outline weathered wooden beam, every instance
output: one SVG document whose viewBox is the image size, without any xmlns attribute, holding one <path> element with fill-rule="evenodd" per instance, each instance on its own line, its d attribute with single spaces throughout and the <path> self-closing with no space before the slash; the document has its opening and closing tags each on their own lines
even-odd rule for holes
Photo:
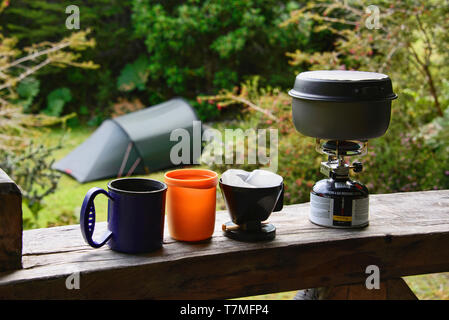
<svg viewBox="0 0 449 320">
<path fill-rule="evenodd" d="M 1 168 L 0 170 L 0 271 L 2 271 L 21 268 L 22 246 L 22 198 L 21 193 L 18 187 Z"/>
<path fill-rule="evenodd" d="M 226 212 L 217 213 L 216 230 L 211 240 L 200 243 L 188 243 L 172 240 L 166 231 L 163 249 L 150 254 L 140 255 L 130 255 L 114 252 L 107 248 L 93 249 L 85 245 L 78 226 L 68 226 L 24 231 L 24 242 L 23 269 L 6 273 L 0 273 L 0 298 L 38 299 L 49 298 L 77 299 L 81 298 L 114 299 L 215 299 L 245 296 L 307 288 L 364 283 L 368 274 L 364 273 L 368 264 L 380 267 L 380 281 L 411 275 L 449 271 L 449 190 L 376 195 L 370 196 L 370 225 L 364 229 L 348 230 L 323 228 L 312 224 L 308 219 L 309 204 L 286 206 L 282 212 L 272 214 L 270 220 L 277 228 L 276 238 L 271 242 L 245 243 L 232 240 L 223 236 L 220 224 L 230 219 Z M 66 285 L 68 277 L 79 274 L 80 289 L 67 290 Z M 106 228 L 105 223 L 99 223 L 98 228 Z"/>
<path fill-rule="evenodd" d="M 317 288 L 317 298 L 321 300 L 417 300 L 417 297 L 402 278 L 393 278 L 381 282 L 378 289 L 367 289 L 366 284 L 357 284 L 336 286 L 324 288 Z"/>
</svg>

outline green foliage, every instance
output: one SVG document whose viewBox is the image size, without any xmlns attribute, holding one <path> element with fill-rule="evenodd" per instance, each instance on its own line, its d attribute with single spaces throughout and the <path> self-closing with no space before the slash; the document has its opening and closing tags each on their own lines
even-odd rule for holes
<svg viewBox="0 0 449 320">
<path fill-rule="evenodd" d="M 324 52 L 315 51 L 309 52 L 298 48 L 293 52 L 287 54 L 291 59 L 290 63 L 300 68 L 319 69 L 349 69 L 381 72 L 388 74 L 393 80 L 398 92 L 405 88 L 421 97 L 430 98 L 427 106 L 418 112 L 425 111 L 434 114 L 430 117 L 442 116 L 446 105 L 442 99 L 444 94 L 443 81 L 449 76 L 449 68 L 446 62 L 449 57 L 449 51 L 447 51 L 449 22 L 447 18 L 449 11 L 447 4 L 438 0 L 425 1 L 413 0 L 378 1 L 374 4 L 379 8 L 380 15 L 378 28 L 368 28 L 371 16 L 364 11 L 373 2 L 366 0 L 356 0 L 349 2 L 345 2 L 326 0 L 317 0 L 300 9 L 292 12 L 290 18 L 283 23 L 284 27 L 302 21 L 310 21 L 314 23 L 314 30 L 321 30 L 325 29 L 333 33 L 336 38 L 331 47 Z"/>
<path fill-rule="evenodd" d="M 89 120 L 87 123 L 88 126 L 93 127 L 98 127 L 107 117 L 107 115 L 99 108 L 95 108 L 93 114 L 94 114 Z"/>
<path fill-rule="evenodd" d="M 87 115 L 89 112 L 87 107 L 85 106 L 81 106 L 79 109 L 79 114 L 83 115 Z"/>
<path fill-rule="evenodd" d="M 60 143 L 50 148 L 40 144 L 36 146 L 32 143 L 19 154 L 6 151 L 0 151 L 0 167 L 21 187 L 24 204 L 32 213 L 32 219 L 24 219 L 24 228 L 35 228 L 38 224 L 38 216 L 39 212 L 44 206 L 43 199 L 56 190 L 61 174 L 51 169 L 54 160 L 52 158 L 53 152 L 61 148 L 62 144 Z"/>
<path fill-rule="evenodd" d="M 149 59 L 149 77 L 151 90 L 157 90 L 163 96 L 181 95 L 192 99 L 200 93 L 212 94 L 223 88 L 229 89 L 249 76 L 260 75 L 266 84 L 272 84 L 287 87 L 291 85 L 292 68 L 285 59 L 285 52 L 294 48 L 304 48 L 308 43 L 308 29 L 306 25 L 300 27 L 296 25 L 280 29 L 278 25 L 288 14 L 289 10 L 294 4 L 281 1 L 264 1 L 260 0 L 246 1 L 239 0 L 225 1 L 186 1 L 182 2 L 141 0 L 133 0 L 133 22 L 137 36 L 144 37 Z"/>
<path fill-rule="evenodd" d="M 20 135 L 9 138 L 8 133 L 2 136 L 1 140 L 8 140 L 7 145 L 23 142 L 24 123 L 41 123 L 41 120 L 57 123 L 61 119 L 51 119 L 51 117 L 43 117 L 30 115 L 26 116 L 23 112 L 30 113 L 33 104 L 40 91 L 40 81 L 33 77 L 45 67 L 51 66 L 62 68 L 69 66 L 83 68 L 94 69 L 98 66 L 91 61 L 79 61 L 80 55 L 72 51 L 82 51 L 95 45 L 95 40 L 86 38 L 90 31 L 86 30 L 73 33 L 67 37 L 55 42 L 45 41 L 26 47 L 19 47 L 15 38 L 7 38 L 0 33 L 0 106 L 2 110 L 0 117 L 3 127 L 0 131 L 7 131 L 12 127 L 15 132 L 19 131 Z M 49 97 L 46 114 L 50 116 L 59 116 L 66 102 L 71 100 L 70 92 L 67 88 L 54 91 Z"/>
<path fill-rule="evenodd" d="M 90 60 L 101 66 L 100 71 L 48 68 L 38 74 L 39 82 L 47 84 L 41 87 L 31 111 L 35 112 L 47 109 L 46 98 L 54 88 L 63 87 L 70 88 L 73 100 L 63 108 L 63 112 L 79 111 L 79 106 L 87 106 L 90 112 L 80 117 L 85 120 L 95 117 L 97 108 L 107 116 L 111 106 L 120 98 L 132 99 L 137 98 L 146 105 L 152 105 L 175 96 L 182 96 L 193 101 L 198 94 L 216 94 L 220 88 L 231 88 L 251 76 L 260 75 L 264 85 L 290 86 L 290 77 L 294 67 L 288 64 L 285 53 L 297 49 L 313 48 L 322 51 L 332 37 L 322 37 L 326 32 L 310 33 L 311 24 L 307 22 L 280 28 L 279 23 L 288 18 L 289 12 L 302 6 L 301 2 L 273 0 L 191 1 L 182 2 L 143 0 L 99 0 L 95 1 L 83 0 L 76 3 L 80 9 L 81 29 L 90 28 L 97 44 L 96 48 L 82 52 L 83 59 Z M 1 17 L 3 30 L 7 35 L 17 37 L 21 46 L 41 41 L 53 41 L 74 32 L 65 28 L 65 7 L 74 3 L 68 0 L 59 1 L 24 0 L 11 2 Z M 215 117 L 216 112 L 212 106 L 195 104 L 201 118 Z"/>
<path fill-rule="evenodd" d="M 370 142 L 370 153 L 359 160 L 365 163 L 366 169 L 359 178 L 366 183 L 371 192 L 379 193 L 435 189 L 445 189 L 449 187 L 449 138 L 447 134 L 449 127 L 449 84 L 447 80 L 449 69 L 446 63 L 448 56 L 447 45 L 449 40 L 446 31 L 449 27 L 447 17 L 449 8 L 440 1 L 379 1 L 374 4 L 380 8 L 380 29 L 369 29 L 365 24 L 369 16 L 364 10 L 371 2 L 363 0 L 347 2 L 339 2 L 327 0 L 317 0 L 298 10 L 292 12 L 290 17 L 283 25 L 288 25 L 306 20 L 313 21 L 314 29 L 331 31 L 336 37 L 336 41 L 325 52 L 298 50 L 288 53 L 292 64 L 298 66 L 298 71 L 303 68 L 314 69 L 350 69 L 383 72 L 390 76 L 399 99 L 393 102 L 390 126 L 385 136 Z"/>
<path fill-rule="evenodd" d="M 449 108 L 446 109 L 442 117 L 438 117 L 433 120 L 429 123 L 422 127 L 419 131 L 419 137 L 423 139 L 425 144 L 431 147 L 437 152 L 441 154 L 449 155 Z"/>
<path fill-rule="evenodd" d="M 44 113 L 50 116 L 55 116 L 57 117 L 61 115 L 63 111 L 64 107 L 66 103 L 71 101 L 72 100 L 72 96 L 70 92 L 70 89 L 66 88 L 60 88 L 53 90 L 47 97 L 47 106 L 45 110 L 44 108 Z"/>
<path fill-rule="evenodd" d="M 386 193 L 449 188 L 449 138 L 447 133 L 449 129 L 449 108 L 447 108 L 444 117 L 436 119 L 430 123 L 431 127 L 426 136 L 420 134 L 422 119 L 414 113 L 415 108 L 425 108 L 399 100 L 393 102 L 391 123 L 387 133 L 382 137 L 369 142 L 369 153 L 359 159 L 364 163 L 365 170 L 359 175 L 354 175 L 353 179 L 358 179 L 368 187 L 371 193 Z M 289 204 L 309 201 L 309 193 L 314 183 L 324 177 L 320 172 L 320 162 L 326 158 L 315 151 L 315 142 L 313 138 L 304 136 L 297 132 L 291 119 L 291 98 L 282 90 L 267 88 L 259 88 L 257 80 L 244 82 L 238 90 L 223 90 L 216 96 L 199 97 L 199 100 L 206 100 L 223 108 L 230 108 L 237 104 L 244 116 L 241 120 L 230 123 L 216 125 L 216 128 L 223 131 L 227 128 L 270 128 L 277 129 L 279 133 L 279 143 L 278 174 L 284 177 L 285 189 L 285 203 Z M 256 167 L 246 164 L 240 166 L 212 164 L 213 169 L 220 171 L 233 167 L 251 170 Z"/>
<path fill-rule="evenodd" d="M 80 51 L 94 45 L 93 39 L 87 39 L 87 31 L 76 32 L 56 42 L 47 41 L 33 44 L 25 48 L 18 46 L 16 39 L 4 37 L 0 32 L 0 165 L 21 188 L 24 206 L 32 213 L 32 219 L 23 218 L 25 228 L 38 226 L 38 215 L 44 205 L 43 199 L 55 191 L 61 174 L 51 169 L 53 162 L 53 152 L 63 147 L 61 141 L 56 146 L 47 147 L 42 144 L 36 145 L 32 142 L 39 137 L 39 128 L 65 122 L 74 115 L 55 117 L 61 114 L 65 103 L 72 99 L 69 89 L 65 88 L 56 89 L 49 94 L 46 114 L 27 114 L 22 111 L 29 109 L 40 90 L 40 82 L 31 76 L 44 67 L 50 65 L 61 67 L 72 66 L 76 67 L 95 68 L 94 64 L 90 61 L 86 62 L 79 61 L 79 55 L 72 52 L 74 50 Z"/>
<path fill-rule="evenodd" d="M 9 5 L 1 14 L 2 33 L 18 38 L 20 47 L 43 41 L 55 41 L 72 34 L 75 30 L 70 30 L 65 27 L 65 21 L 68 16 L 65 12 L 66 6 L 76 4 L 80 9 L 80 29 L 92 29 L 91 35 L 96 41 L 97 45 L 95 49 L 90 49 L 81 53 L 84 60 L 91 60 L 100 65 L 100 69 L 97 71 L 76 69 L 71 67 L 63 69 L 49 68 L 39 73 L 38 78 L 42 84 L 40 93 L 35 99 L 38 104 L 33 111 L 38 111 L 47 108 L 46 98 L 53 89 L 60 87 L 70 88 L 72 96 L 71 104 L 64 107 L 64 113 L 76 111 L 79 106 L 87 106 L 90 110 L 89 114 L 84 116 L 84 120 L 94 116 L 94 112 L 97 107 L 103 112 L 107 110 L 110 104 L 114 102 L 121 94 L 116 85 L 120 72 L 128 62 L 136 60 L 144 50 L 143 43 L 134 37 L 132 33 L 130 0 L 83 0 L 74 2 L 69 0 L 56 1 L 32 0 L 23 0 L 19 1 L 10 1 Z M 142 100 L 147 100 L 144 92 Z"/>
<path fill-rule="evenodd" d="M 215 104 L 211 102 L 211 103 L 200 101 L 192 101 L 194 102 L 190 102 L 193 107 L 195 110 L 200 120 L 204 122 L 207 121 L 218 119 L 220 115 L 220 111 L 216 106 Z"/>
<path fill-rule="evenodd" d="M 127 64 L 122 70 L 118 78 L 117 83 L 117 88 L 122 91 L 132 91 L 137 88 L 139 90 L 144 90 L 149 74 L 148 68 L 149 64 L 148 60 L 145 56 L 141 56 L 132 63 Z"/>
<path fill-rule="evenodd" d="M 17 94 L 19 95 L 19 99 L 17 99 L 14 103 L 22 106 L 25 112 L 29 111 L 34 99 L 39 93 L 39 89 L 40 81 L 32 77 L 24 79 L 17 87 Z"/>
</svg>

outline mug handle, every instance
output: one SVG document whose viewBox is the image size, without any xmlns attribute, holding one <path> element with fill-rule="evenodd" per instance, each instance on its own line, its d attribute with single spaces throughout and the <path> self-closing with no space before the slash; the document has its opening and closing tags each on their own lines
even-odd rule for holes
<svg viewBox="0 0 449 320">
<path fill-rule="evenodd" d="M 94 199 L 98 194 L 102 194 L 106 195 L 109 199 L 113 201 L 112 197 L 103 189 L 95 187 L 90 189 L 87 193 L 85 197 L 81 208 L 80 217 L 80 225 L 82 234 L 85 241 L 91 246 L 95 248 L 98 248 L 104 245 L 112 236 L 112 232 L 108 230 L 103 234 L 99 242 L 93 241 L 92 237 L 95 227 L 95 212 Z"/>
<path fill-rule="evenodd" d="M 274 209 L 273 212 L 277 212 L 282 210 L 283 209 L 284 191 L 284 184 L 282 183 L 281 187 L 282 189 L 277 201 Z"/>
</svg>

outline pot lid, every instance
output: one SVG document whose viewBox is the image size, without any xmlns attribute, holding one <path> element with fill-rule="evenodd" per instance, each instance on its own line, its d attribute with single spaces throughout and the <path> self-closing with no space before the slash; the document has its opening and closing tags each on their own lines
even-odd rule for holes
<svg viewBox="0 0 449 320">
<path fill-rule="evenodd" d="M 363 101 L 380 101 L 397 99 L 397 95 L 393 92 L 390 78 L 384 74 L 372 72 L 338 70 L 322 70 L 318 71 L 309 71 L 300 73 L 296 78 L 294 86 L 289 92 L 289 95 L 295 98 L 310 100 L 332 101 L 336 102 Z"/>
</svg>

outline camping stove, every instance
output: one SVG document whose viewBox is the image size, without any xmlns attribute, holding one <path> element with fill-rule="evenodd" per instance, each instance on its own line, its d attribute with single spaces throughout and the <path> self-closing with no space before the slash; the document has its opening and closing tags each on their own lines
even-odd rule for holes
<svg viewBox="0 0 449 320">
<path fill-rule="evenodd" d="M 354 156 L 361 156 L 367 153 L 367 141 L 361 141 L 333 140 L 322 141 L 319 137 L 316 141 L 316 150 L 321 153 L 327 155 L 328 160 L 321 163 L 320 171 L 329 178 L 318 181 L 313 187 L 310 196 L 310 213 L 309 217 L 312 222 L 318 225 L 329 227 L 342 228 L 354 228 L 368 226 L 369 197 L 368 190 L 362 183 L 350 179 L 350 170 L 357 173 L 362 171 L 363 167 L 361 162 L 356 161 L 349 165 L 346 160 L 347 157 Z"/>
<path fill-rule="evenodd" d="M 321 163 L 321 172 L 328 178 L 318 181 L 313 187 L 310 197 L 310 220 L 317 225 L 338 228 L 356 228 L 368 225 L 369 197 L 367 188 L 361 183 L 351 180 L 350 175 L 351 170 L 356 173 L 362 171 L 362 162 L 347 163 L 347 158 L 353 156 L 362 156 L 367 152 L 367 140 L 382 136 L 388 128 L 390 120 L 391 108 L 391 101 L 398 97 L 393 91 L 391 80 L 387 75 L 374 72 L 330 70 L 304 72 L 299 74 L 296 78 L 294 86 L 288 93 L 292 98 L 292 115 L 295 128 L 304 135 L 316 138 L 316 149 L 328 157 L 327 161 Z"/>
</svg>

